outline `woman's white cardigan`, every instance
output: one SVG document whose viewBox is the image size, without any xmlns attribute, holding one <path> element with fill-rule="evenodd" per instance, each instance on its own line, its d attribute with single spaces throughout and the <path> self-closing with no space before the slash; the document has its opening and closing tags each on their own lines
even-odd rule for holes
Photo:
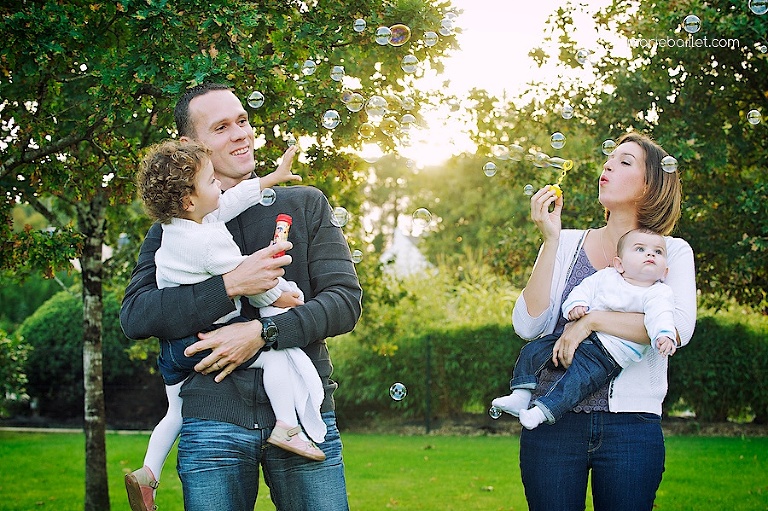
<svg viewBox="0 0 768 511">
<path fill-rule="evenodd" d="M 649 350 L 640 362 L 628 365 L 611 383 L 609 393 L 609 411 L 614 412 L 646 412 L 661 415 L 662 403 L 667 391 L 667 358 L 659 355 L 653 350 Z M 555 262 L 549 308 L 536 318 L 529 315 L 523 294 L 518 299 L 513 310 L 513 325 L 517 334 L 524 339 L 531 340 L 553 332 L 560 314 L 562 295 L 574 260 L 583 243 L 585 230 L 562 230 Z M 683 346 L 689 342 L 693 334 L 696 318 L 696 289 L 693 251 L 686 241 L 679 238 L 665 237 L 667 245 L 669 273 L 665 281 L 673 290 L 675 297 L 675 326 Z"/>
</svg>

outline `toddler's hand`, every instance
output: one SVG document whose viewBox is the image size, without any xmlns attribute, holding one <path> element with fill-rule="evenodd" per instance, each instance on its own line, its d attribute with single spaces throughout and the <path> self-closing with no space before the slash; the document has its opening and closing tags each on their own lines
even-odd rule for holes
<svg viewBox="0 0 768 511">
<path fill-rule="evenodd" d="M 587 314 L 589 310 L 589 308 L 585 306 L 577 306 L 569 311 L 568 315 L 568 319 L 572 321 L 579 319 Z"/>
<path fill-rule="evenodd" d="M 656 346 L 659 353 L 664 356 L 672 356 L 676 352 L 677 346 L 675 340 L 674 340 L 667 336 L 659 336 L 656 341 Z"/>
</svg>

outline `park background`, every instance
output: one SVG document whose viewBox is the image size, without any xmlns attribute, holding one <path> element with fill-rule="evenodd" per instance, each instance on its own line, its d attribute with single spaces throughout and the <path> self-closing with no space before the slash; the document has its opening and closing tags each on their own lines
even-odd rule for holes
<svg viewBox="0 0 768 511">
<path fill-rule="evenodd" d="M 603 160 L 602 143 L 630 129 L 650 134 L 677 159 L 683 186 L 683 216 L 674 235 L 687 239 L 696 256 L 700 311 L 694 341 L 671 360 L 664 420 L 692 434 L 733 426 L 739 434 L 754 434 L 768 421 L 766 286 L 768 231 L 765 121 L 751 112 L 768 113 L 768 8 L 765 1 L 540 3 L 536 8 L 519 2 L 364 1 L 348 7 L 327 2 L 219 2 L 127 0 L 107 3 L 47 1 L 1 6 L 4 39 L 0 53 L 2 231 L 0 307 L 0 384 L 4 389 L 3 422 L 8 425 L 75 426 L 85 430 L 85 509 L 108 509 L 107 429 L 149 429 L 164 414 L 164 391 L 154 368 L 156 340 L 131 341 L 122 336 L 117 319 L 120 299 L 149 222 L 134 198 L 133 176 L 143 148 L 174 133 L 170 110 L 181 88 L 211 79 L 229 82 L 241 96 L 263 96 L 247 106 L 257 135 L 260 172 L 269 171 L 290 140 L 297 140 L 303 152 L 294 169 L 329 197 L 351 246 L 364 290 L 364 317 L 354 332 L 331 341 L 340 425 L 348 430 L 427 432 L 510 434 L 511 423 L 487 417 L 490 400 L 506 391 L 510 370 L 522 342 L 511 329 L 511 308 L 528 276 L 540 239 L 528 216 L 527 184 L 535 189 L 563 178 L 565 227 L 600 227 L 603 216 L 594 191 Z M 378 27 L 409 26 L 410 38 L 402 44 L 375 40 Z M 565 176 L 545 155 L 570 159 L 575 165 Z M 407 398 L 393 401 L 388 391 L 394 382 L 406 385 Z M 364 109 L 346 101 L 353 91 L 364 96 Z M 550 143 L 555 131 L 565 135 L 565 145 Z M 367 21 L 363 31 L 353 29 L 356 18 Z"/>
</svg>

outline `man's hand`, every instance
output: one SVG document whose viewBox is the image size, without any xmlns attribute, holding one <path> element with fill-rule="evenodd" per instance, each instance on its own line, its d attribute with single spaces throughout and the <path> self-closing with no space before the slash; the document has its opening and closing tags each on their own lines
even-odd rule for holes
<svg viewBox="0 0 768 511">
<path fill-rule="evenodd" d="M 278 257 L 273 257 L 277 254 L 292 249 L 292 242 L 282 241 L 270 245 L 252 254 L 246 258 L 234 269 L 222 276 L 228 297 L 260 294 L 275 287 L 278 283 L 278 278 L 285 274 L 283 267 L 291 263 L 291 256 L 285 255 Z"/>
<path fill-rule="evenodd" d="M 255 320 L 247 322 L 230 324 L 213 331 L 197 334 L 201 340 L 186 348 L 185 355 L 190 356 L 210 348 L 213 351 L 195 366 L 195 371 L 205 374 L 219 372 L 214 379 L 219 382 L 229 375 L 243 363 L 252 357 L 265 345 L 261 335 L 261 323 Z"/>
</svg>

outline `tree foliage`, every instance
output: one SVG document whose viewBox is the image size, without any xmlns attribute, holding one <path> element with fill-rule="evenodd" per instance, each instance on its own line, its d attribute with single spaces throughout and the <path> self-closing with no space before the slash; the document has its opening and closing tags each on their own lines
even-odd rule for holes
<svg viewBox="0 0 768 511">
<path fill-rule="evenodd" d="M 594 14 L 600 36 L 596 47 L 588 47 L 596 58 L 584 64 L 594 70 L 594 78 L 539 86 L 543 106 L 553 112 L 567 99 L 576 108 L 575 119 L 590 132 L 595 143 L 634 129 L 651 135 L 678 160 L 683 187 L 683 215 L 676 234 L 690 241 L 696 255 L 697 281 L 707 303 L 723 304 L 729 297 L 768 313 L 768 228 L 765 173 L 767 122 L 752 125 L 746 115 L 752 109 L 768 114 L 768 16 L 752 13 L 747 2 L 719 0 L 692 5 L 673 1 L 645 2 L 616 2 Z M 539 54 L 542 63 L 557 58 L 562 67 L 582 67 L 575 58 L 580 47 L 573 15 L 584 6 L 566 4 L 550 21 L 553 41 L 558 41 L 553 55 Z M 690 34 L 682 29 L 684 18 L 693 13 L 700 19 L 700 31 Z M 630 42 L 628 51 L 620 51 L 622 38 Z"/>
</svg>

